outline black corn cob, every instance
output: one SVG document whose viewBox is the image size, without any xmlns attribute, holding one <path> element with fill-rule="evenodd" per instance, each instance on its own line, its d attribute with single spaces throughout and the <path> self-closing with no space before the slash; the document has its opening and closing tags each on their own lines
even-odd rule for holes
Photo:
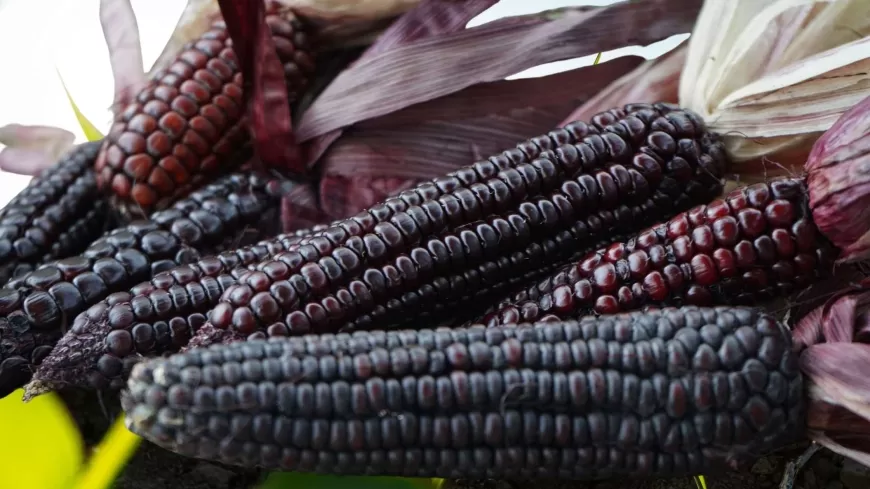
<svg viewBox="0 0 870 489">
<path fill-rule="evenodd" d="M 725 162 L 722 146 L 693 114 L 675 109 L 646 109 L 632 113 L 574 144 L 566 144 L 539 153 L 536 159 L 501 170 L 493 159 L 459 170 L 455 174 L 495 175 L 465 188 L 456 176 L 456 189 L 393 214 L 377 224 L 371 211 L 363 213 L 374 232 L 362 233 L 364 226 L 353 219 L 344 221 L 357 227 L 334 239 L 327 235 L 307 237 L 297 250 L 281 253 L 256 266 L 257 271 L 240 277 L 240 284 L 232 286 L 210 317 L 209 339 L 196 340 L 195 345 L 209 344 L 214 332 L 226 331 L 226 340 L 243 338 L 281 322 L 289 334 L 334 331 L 343 326 L 387 326 L 379 321 L 388 312 L 402 308 L 422 312 L 413 301 L 422 294 L 421 301 L 446 304 L 457 298 L 468 301 L 478 295 L 478 287 L 497 287 L 508 281 L 505 258 L 522 260 L 538 253 L 543 259 L 534 267 L 544 268 L 600 242 L 640 228 L 653 216 L 668 217 L 700 201 L 707 201 L 720 192 Z M 586 134 L 598 131 L 597 126 L 574 123 L 571 131 Z M 473 285 L 460 291 L 460 279 Z"/>
<path fill-rule="evenodd" d="M 39 391 L 68 386 L 85 387 L 95 389 L 109 387 L 120 389 L 133 361 L 142 356 L 152 356 L 180 350 L 207 319 L 207 314 L 216 304 L 226 289 L 237 282 L 237 276 L 245 271 L 246 267 L 280 251 L 294 246 L 302 236 L 301 232 L 284 235 L 250 246 L 212 256 L 156 274 L 152 279 L 135 286 L 127 292 L 118 292 L 95 304 L 76 317 L 70 329 L 58 342 L 37 368 L 26 391 Z"/>
<path fill-rule="evenodd" d="M 99 150 L 101 142 L 89 142 L 74 147 L 54 165 L 35 178 L 0 211 L 0 285 L 5 284 L 9 279 L 26 274 L 39 264 L 55 259 L 75 255 L 110 227 L 112 221 L 108 201 L 100 196 L 92 166 Z"/>
<path fill-rule="evenodd" d="M 710 474 L 736 467 L 799 438 L 804 428 L 803 384 L 788 330 L 770 316 L 751 309 L 686 307 L 560 322 L 451 329 L 313 335 L 215 346 L 136 364 L 122 399 L 128 428 L 160 446 L 183 455 L 242 466 L 316 473 L 464 478 L 546 478 L 586 479 Z"/>
<path fill-rule="evenodd" d="M 568 265 L 549 277 L 517 293 L 482 321 L 492 326 L 520 322 L 572 317 L 589 313 L 610 314 L 654 304 L 682 305 L 687 304 L 704 306 L 714 304 L 751 305 L 788 295 L 831 273 L 836 250 L 820 233 L 813 222 L 809 208 L 806 184 L 803 179 L 782 178 L 737 189 L 725 197 L 694 208 L 623 241 L 614 243 Z"/>
<path fill-rule="evenodd" d="M 12 281 L 0 290 L 0 398 L 29 381 L 33 365 L 38 365 L 49 352 L 64 330 L 79 313 L 113 293 L 124 291 L 160 272 L 198 259 L 200 255 L 196 248 L 218 242 L 226 235 L 242 229 L 270 208 L 277 209 L 286 183 L 260 176 L 235 174 L 222 178 L 178 202 L 168 209 L 154 213 L 149 221 L 136 221 L 125 227 L 111 231 L 88 247 L 81 255 L 64 259 L 43 266 L 31 273 Z"/>
</svg>

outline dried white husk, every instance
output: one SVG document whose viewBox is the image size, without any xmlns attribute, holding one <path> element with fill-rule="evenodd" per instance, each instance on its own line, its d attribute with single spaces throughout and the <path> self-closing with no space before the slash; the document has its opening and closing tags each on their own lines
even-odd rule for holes
<svg viewBox="0 0 870 489">
<path fill-rule="evenodd" d="M 870 94 L 870 3 L 865 0 L 706 0 L 690 39 L 686 63 L 680 80 L 679 101 L 681 105 L 702 115 L 711 129 L 724 136 L 729 154 L 735 162 L 745 164 L 736 168 L 739 173 L 763 175 L 799 171 L 813 142 L 845 112 Z"/>
</svg>

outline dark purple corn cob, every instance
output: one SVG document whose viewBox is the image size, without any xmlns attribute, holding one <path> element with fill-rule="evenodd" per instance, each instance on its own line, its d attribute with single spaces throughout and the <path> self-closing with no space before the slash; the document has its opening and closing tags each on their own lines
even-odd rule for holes
<svg viewBox="0 0 870 489">
<path fill-rule="evenodd" d="M 183 455 L 248 467 L 321 473 L 463 478 L 499 478 L 536 477 L 582 479 L 709 474 L 735 467 L 799 438 L 804 428 L 803 384 L 788 330 L 769 316 L 747 308 L 687 308 L 488 328 L 480 324 L 468 328 L 316 335 L 213 346 L 136 364 L 122 399 L 128 427 L 150 441 Z"/>
<path fill-rule="evenodd" d="M 601 249 L 565 267 L 555 274 L 517 294 L 483 321 L 493 325 L 547 319 L 551 316 L 565 318 L 592 312 L 607 314 L 638 308 L 648 304 L 694 305 L 731 304 L 749 305 L 787 295 L 810 284 L 831 272 L 836 252 L 813 224 L 808 205 L 806 183 L 801 179 L 780 179 L 737 189 L 724 198 L 697 207 L 644 231 L 632 238 Z"/>
<path fill-rule="evenodd" d="M 89 306 L 103 300 L 111 293 L 124 291 L 160 272 L 198 259 L 200 255 L 196 248 L 220 241 L 224 235 L 231 234 L 257 219 L 270 208 L 277 209 L 285 183 L 260 176 L 238 174 L 225 177 L 180 201 L 168 209 L 154 213 L 149 221 L 137 221 L 108 233 L 88 247 L 81 255 L 64 259 L 43 266 L 31 273 L 12 281 L 0 290 L 0 398 L 29 380 L 33 365 L 39 364 L 75 317 Z"/>
<path fill-rule="evenodd" d="M 286 321 L 269 325 L 267 336 L 284 336 L 300 333 L 299 328 L 317 331 L 336 330 L 345 332 L 375 328 L 387 329 L 418 322 L 460 323 L 479 311 L 479 305 L 548 273 L 580 252 L 607 244 L 617 237 L 620 228 L 611 222 L 606 225 L 596 215 L 584 220 L 578 220 L 568 229 L 552 237 L 531 243 L 523 249 L 491 257 L 479 265 L 438 276 L 430 280 L 419 280 L 429 272 L 419 268 L 414 271 L 416 275 L 399 272 L 390 274 L 409 259 L 406 255 L 393 263 L 393 268 L 381 268 L 382 273 L 388 278 L 382 287 L 358 280 L 300 308 L 306 316 L 302 321 Z M 318 321 L 317 306 L 327 312 L 326 321 Z M 336 303 L 346 307 L 340 311 L 335 311 Z M 251 274 L 239 278 L 244 282 Z M 630 226 L 635 220 L 623 222 Z M 353 301 L 352 297 L 365 299 Z"/>
<path fill-rule="evenodd" d="M 101 142 L 91 142 L 76 146 L 66 154 L 54 165 L 35 178 L 0 211 L 0 285 L 5 284 L 9 279 L 26 274 L 39 264 L 55 259 L 75 255 L 103 233 L 111 224 L 109 204 L 99 193 L 92 167 L 100 146 Z"/>
<path fill-rule="evenodd" d="M 160 72 L 138 93 L 134 101 L 118 113 L 96 165 L 100 188 L 111 192 L 114 203 L 121 209 L 132 215 L 150 214 L 239 163 L 238 152 L 248 141 L 243 83 L 236 56 L 224 22 L 217 21 L 199 38 L 185 46 L 167 69 Z M 307 35 L 301 21 L 285 8 L 278 14 L 271 8 L 266 17 L 278 56 L 284 68 L 288 92 L 291 101 L 305 88 L 314 66 Z"/>
<path fill-rule="evenodd" d="M 537 159 L 502 169 L 492 159 L 455 172 L 472 175 L 495 175 L 465 188 L 458 177 L 452 191 L 392 214 L 386 205 L 383 214 L 392 216 L 376 224 L 371 210 L 363 213 L 374 232 L 364 233 L 365 226 L 353 218 L 319 236 L 305 238 L 297 250 L 281 253 L 255 266 L 257 271 L 240 278 L 240 284 L 230 287 L 210 318 L 211 328 L 224 332 L 236 339 L 268 329 L 294 334 L 334 331 L 342 327 L 390 326 L 387 314 L 396 316 L 409 309 L 421 314 L 414 301 L 447 304 L 456 299 L 468 301 L 479 295 L 478 290 L 507 286 L 511 259 L 520 264 L 518 273 L 532 273 L 569 258 L 572 252 L 590 250 L 592 245 L 641 228 L 653 216 L 666 218 L 699 202 L 708 201 L 721 191 L 720 179 L 726 163 L 721 145 L 689 112 L 642 109 L 624 117 L 574 144 L 564 144 L 553 150 L 539 151 Z M 566 134 L 598 131 L 597 126 L 576 122 Z"/>
<path fill-rule="evenodd" d="M 149 281 L 136 285 L 127 292 L 114 293 L 76 317 L 70 329 L 57 343 L 51 352 L 39 365 L 27 390 L 35 392 L 69 386 L 101 389 L 108 386 L 118 389 L 122 387 L 130 365 L 141 356 L 151 356 L 178 350 L 187 344 L 193 333 L 206 322 L 208 311 L 214 307 L 224 292 L 248 266 L 282 250 L 290 248 L 300 239 L 302 235 L 288 234 L 254 245 L 208 257 L 157 274 Z"/>
<path fill-rule="evenodd" d="M 439 229 L 421 226 L 420 232 L 431 234 L 461 227 L 463 222 L 456 220 L 464 209 L 475 215 L 482 209 L 490 212 L 508 209 L 530 196 L 553 189 L 553 177 L 576 177 L 580 172 L 602 167 L 609 154 L 616 155 L 629 147 L 636 153 L 643 153 L 644 140 L 652 130 L 673 135 L 679 133 L 694 133 L 704 125 L 694 114 L 682 110 L 672 104 L 658 103 L 654 104 L 630 104 L 594 115 L 590 122 L 576 121 L 548 133 L 522 142 L 514 148 L 404 191 L 350 218 L 333 223 L 326 229 L 311 234 L 311 238 L 327 238 L 333 247 L 352 237 L 362 237 L 390 224 L 403 231 L 409 217 L 419 224 L 432 220 L 431 213 L 448 214 L 448 219 Z M 643 157 L 634 162 L 634 169 L 654 178 L 662 172 Z M 649 152 L 649 156 L 662 163 L 656 152 Z M 546 164 L 535 164 L 538 159 L 551 160 Z M 722 161 L 721 150 L 713 157 Z M 493 182 L 493 178 L 499 178 L 503 183 Z M 614 133 L 619 136 L 620 142 L 613 138 Z M 716 172 L 715 164 L 710 170 Z"/>
</svg>

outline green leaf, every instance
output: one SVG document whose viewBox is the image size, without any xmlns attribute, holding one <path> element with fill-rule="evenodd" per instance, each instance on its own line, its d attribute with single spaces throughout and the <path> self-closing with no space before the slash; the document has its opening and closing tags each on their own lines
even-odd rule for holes
<svg viewBox="0 0 870 489">
<path fill-rule="evenodd" d="M 100 443 L 93 451 L 87 465 L 81 473 L 75 485 L 75 489 L 109 489 L 117 476 L 133 455 L 141 442 L 141 438 L 128 430 L 124 423 L 124 416 L 119 416 Z"/>
<path fill-rule="evenodd" d="M 52 393 L 35 399 L 25 404 L 21 399 L 24 391 L 18 390 L 0 400 L 0 431 L 3 441 L 0 445 L 0 488 L 71 488 L 82 462 L 84 455 L 84 444 L 77 427 L 60 398 Z"/>
<path fill-rule="evenodd" d="M 443 479 L 381 477 L 340 476 L 305 474 L 289 472 L 274 472 L 268 476 L 264 483 L 256 489 L 439 489 L 443 483 Z"/>
<path fill-rule="evenodd" d="M 707 486 L 705 478 L 703 475 L 698 475 L 693 477 L 697 488 L 700 489 L 707 489 Z"/>
<path fill-rule="evenodd" d="M 96 141 L 100 140 L 104 137 L 91 121 L 89 121 L 81 111 L 73 99 L 67 87 L 59 70 L 56 68 L 57 73 L 71 107 L 81 128 L 88 141 Z"/>
</svg>

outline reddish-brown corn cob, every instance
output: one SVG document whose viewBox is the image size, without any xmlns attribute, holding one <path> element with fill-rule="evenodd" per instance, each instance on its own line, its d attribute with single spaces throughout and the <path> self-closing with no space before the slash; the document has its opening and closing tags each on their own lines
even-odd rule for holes
<svg viewBox="0 0 870 489">
<path fill-rule="evenodd" d="M 68 258 L 43 266 L 31 273 L 12 281 L 0 291 L 0 398 L 28 381 L 34 365 L 39 364 L 62 334 L 64 328 L 85 308 L 104 299 L 111 293 L 124 291 L 157 273 L 198 259 L 200 255 L 196 248 L 213 243 L 254 221 L 270 207 L 277 208 L 286 183 L 252 174 L 227 176 L 182 200 L 169 209 L 152 214 L 150 221 L 138 221 L 113 231 L 96 241 L 79 256 Z M 82 355 L 81 351 L 72 354 Z"/>
<path fill-rule="evenodd" d="M 813 224 L 807 204 L 806 185 L 803 179 L 780 179 L 737 189 L 724 198 L 698 207 L 642 232 L 633 238 L 601 249 L 567 266 L 549 278 L 518 293 L 483 321 L 493 325 L 544 319 L 548 316 L 567 317 L 592 311 L 606 314 L 640 307 L 652 303 L 709 305 L 714 304 L 749 304 L 784 296 L 830 272 L 835 251 Z"/>
<path fill-rule="evenodd" d="M 550 240 L 580 222 L 582 232 L 568 235 L 569 245 L 544 257 L 568 259 L 570 248 L 582 250 L 617 234 L 637 230 L 652 216 L 670 216 L 700 201 L 707 201 L 721 190 L 720 178 L 725 165 L 721 145 L 686 111 L 644 109 L 606 126 L 600 135 L 585 136 L 577 144 L 564 144 L 551 151 L 542 151 L 536 159 L 501 171 L 491 160 L 455 173 L 495 175 L 467 188 L 462 187 L 398 212 L 382 207 L 390 217 L 375 225 L 372 217 L 367 223 L 373 232 L 359 232 L 363 225 L 329 236 L 332 231 L 305 240 L 298 250 L 280 254 L 258 265 L 257 271 L 240 278 L 240 284 L 230 287 L 210 318 L 211 328 L 201 334 L 212 336 L 214 328 L 240 338 L 280 322 L 290 334 L 333 331 L 341 326 L 372 322 L 380 310 L 389 309 L 418 287 L 426 287 L 433 301 L 438 301 L 439 283 L 456 289 L 457 279 L 483 265 L 485 273 L 501 259 L 518 251 L 520 260 L 534 252 L 528 248 L 556 242 Z M 577 123 L 571 125 L 573 132 L 588 133 L 595 127 Z M 495 285 L 501 281 L 491 272 L 487 279 Z M 475 297 L 473 289 L 458 296 Z M 674 137 L 655 127 L 671 130 Z M 214 340 L 195 341 L 196 346 Z M 554 264 L 541 261 L 542 268 Z M 348 220 L 348 228 L 358 221 Z M 455 289 L 446 295 L 457 296 Z"/>
<path fill-rule="evenodd" d="M 804 428 L 803 382 L 787 329 L 768 316 L 752 309 L 687 307 L 561 322 L 449 329 L 316 335 L 215 346 L 136 364 L 122 399 L 128 428 L 158 445 L 184 455 L 248 467 L 339 474 L 490 478 L 543 477 L 585 479 L 616 477 L 681 476 L 727 470 L 800 438 Z"/>
<path fill-rule="evenodd" d="M 205 323 L 208 311 L 214 307 L 223 293 L 248 266 L 282 250 L 292 248 L 302 235 L 288 234 L 250 246 L 209 257 L 156 274 L 151 280 L 135 286 L 127 292 L 114 293 L 105 300 L 93 305 L 74 320 L 70 329 L 58 342 L 52 351 L 39 365 L 26 389 L 29 396 L 63 386 L 75 386 L 101 389 L 108 386 L 118 389 L 122 387 L 130 362 L 142 356 L 150 356 L 178 350 L 186 344 L 196 330 Z"/>
<path fill-rule="evenodd" d="M 224 21 L 218 21 L 197 40 L 185 46 L 174 62 L 165 70 L 157 73 L 131 104 L 118 113 L 96 165 L 100 187 L 111 192 L 115 205 L 133 215 L 146 215 L 155 209 L 164 208 L 175 199 L 239 162 L 236 153 L 248 140 L 244 111 L 243 81 Z M 285 8 L 281 13 L 270 12 L 267 17 L 279 58 L 284 65 L 288 90 L 291 100 L 304 88 L 313 69 L 313 58 L 309 51 L 308 38 L 300 21 Z"/>
<path fill-rule="evenodd" d="M 10 279 L 32 271 L 34 267 L 47 261 L 77 254 L 110 227 L 112 222 L 108 203 L 98 192 L 93 167 L 101 142 L 89 142 L 74 147 L 54 165 L 35 178 L 0 211 L 0 284 L 4 284 Z"/>
</svg>

